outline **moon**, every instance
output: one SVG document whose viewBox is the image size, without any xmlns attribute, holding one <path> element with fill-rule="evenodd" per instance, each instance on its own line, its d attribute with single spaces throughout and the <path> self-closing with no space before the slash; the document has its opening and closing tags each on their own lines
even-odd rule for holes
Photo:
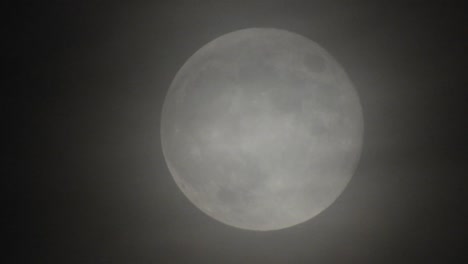
<svg viewBox="0 0 468 264">
<path fill-rule="evenodd" d="M 161 120 L 161 132 L 162 150 L 169 170 L 179 188 L 194 205 L 209 216 L 228 225 L 243 229 L 264 231 L 282 229 L 302 223 L 316 216 L 332 204 L 343 191 L 353 175 L 360 157 L 363 135 L 363 119 L 361 105 L 358 94 L 344 70 L 326 50 L 311 40 L 298 34 L 283 30 L 266 28 L 252 28 L 235 31 L 221 36 L 203 46 L 190 57 L 177 73 L 167 93 L 163 106 Z"/>
</svg>

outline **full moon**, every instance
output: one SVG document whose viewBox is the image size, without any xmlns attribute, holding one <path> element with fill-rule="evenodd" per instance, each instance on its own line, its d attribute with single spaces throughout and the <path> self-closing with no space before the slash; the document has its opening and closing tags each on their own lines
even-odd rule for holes
<svg viewBox="0 0 468 264">
<path fill-rule="evenodd" d="M 361 106 L 358 95 L 345 71 L 327 51 L 316 43 L 298 34 L 283 30 L 262 28 L 251 28 L 236 31 L 223 35 L 206 44 L 193 54 L 176 74 L 164 101 L 161 120 L 161 132 L 162 148 L 166 163 L 178 187 L 194 205 L 209 216 L 225 224 L 243 229 L 264 231 L 282 229 L 307 221 L 320 213 L 332 204 L 343 191 L 353 175 L 360 157 L 363 134 L 363 120 Z"/>
</svg>

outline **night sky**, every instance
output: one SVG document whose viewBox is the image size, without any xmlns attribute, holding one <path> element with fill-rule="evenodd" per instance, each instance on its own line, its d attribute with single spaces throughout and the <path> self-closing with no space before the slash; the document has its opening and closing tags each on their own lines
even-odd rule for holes
<svg viewBox="0 0 468 264">
<path fill-rule="evenodd" d="M 365 263 L 457 263 L 465 254 L 467 179 L 466 159 L 467 135 L 467 46 L 466 9 L 458 2 L 433 4 L 428 1 L 236 1 L 35 1 L 11 6 L 9 25 L 2 57 L 11 65 L 4 71 L 10 79 L 4 107 L 11 116 L 5 121 L 7 156 L 4 160 L 12 169 L 4 176 L 20 181 L 19 190 L 6 202 L 18 204 L 18 235 L 21 240 L 15 263 Z M 345 191 L 332 206 L 310 221 L 280 231 L 258 232 L 238 229 L 218 222 L 195 208 L 177 187 L 166 166 L 161 148 L 159 125 L 164 97 L 177 71 L 188 58 L 203 45 L 222 34 L 249 27 L 273 27 L 298 33 L 320 44 L 344 67 L 359 93 L 363 109 L 365 130 L 362 157 L 355 174 Z"/>
</svg>

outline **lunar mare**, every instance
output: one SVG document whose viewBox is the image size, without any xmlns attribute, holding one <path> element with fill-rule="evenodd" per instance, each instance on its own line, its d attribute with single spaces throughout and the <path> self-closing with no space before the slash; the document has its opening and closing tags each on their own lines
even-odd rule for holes
<svg viewBox="0 0 468 264">
<path fill-rule="evenodd" d="M 226 224 L 244 229 L 257 230 L 274 230 L 289 227 L 306 221 L 323 211 L 342 193 L 353 174 L 360 156 L 363 131 L 362 111 L 358 96 L 351 82 L 342 68 L 326 51 L 313 41 L 294 33 L 276 29 L 253 28 L 231 32 L 208 43 L 191 56 L 175 76 L 164 102 L 161 123 L 161 137 L 164 156 L 169 169 L 177 185 L 193 204 L 208 215 Z"/>
</svg>

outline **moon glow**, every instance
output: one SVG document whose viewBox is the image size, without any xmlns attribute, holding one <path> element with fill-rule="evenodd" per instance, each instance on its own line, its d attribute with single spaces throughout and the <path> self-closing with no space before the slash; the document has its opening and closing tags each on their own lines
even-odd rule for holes
<svg viewBox="0 0 468 264">
<path fill-rule="evenodd" d="M 178 187 L 193 204 L 209 216 L 228 225 L 244 229 L 265 231 L 286 228 L 306 221 L 317 215 L 333 203 L 342 192 L 352 177 L 360 156 L 363 133 L 363 122 L 361 105 L 357 93 L 342 67 L 318 44 L 296 33 L 275 29 L 251 28 L 228 33 L 208 43 L 193 54 L 177 73 L 165 98 L 161 120 L 161 136 L 163 153 L 169 169 Z"/>
</svg>

